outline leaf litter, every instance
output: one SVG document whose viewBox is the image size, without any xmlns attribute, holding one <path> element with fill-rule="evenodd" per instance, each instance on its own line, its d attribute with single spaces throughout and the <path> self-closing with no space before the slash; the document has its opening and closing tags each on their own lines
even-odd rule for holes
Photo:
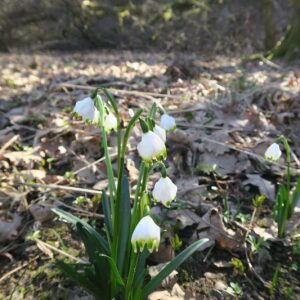
<svg viewBox="0 0 300 300">
<path fill-rule="evenodd" d="M 142 106 L 148 110 L 154 101 L 161 105 L 176 118 L 178 129 L 168 137 L 169 159 L 169 173 L 178 186 L 178 201 L 167 216 L 162 207 L 158 213 L 162 222 L 169 222 L 182 241 L 186 244 L 197 238 L 210 237 L 210 247 L 199 252 L 200 260 L 186 268 L 193 268 L 188 278 L 178 278 L 178 283 L 167 286 L 151 299 L 176 299 L 210 297 L 214 292 L 214 285 L 230 286 L 229 280 L 236 280 L 230 273 L 228 281 L 222 276 L 215 279 L 205 277 L 204 273 L 209 272 L 211 263 L 220 262 L 220 255 L 224 257 L 222 261 L 227 266 L 232 255 L 242 257 L 243 231 L 250 223 L 237 224 L 233 221 L 225 222 L 224 196 L 218 191 L 226 191 L 231 203 L 239 204 L 237 213 L 249 214 L 251 210 L 251 198 L 256 194 L 266 194 L 268 202 L 258 217 L 252 232 L 264 239 L 276 240 L 276 231 L 271 221 L 272 207 L 277 189 L 284 172 L 283 164 L 266 164 L 262 159 L 265 149 L 279 134 L 285 134 L 290 140 L 295 156 L 300 156 L 298 129 L 300 83 L 296 65 L 292 67 L 282 64 L 276 69 L 266 64 L 253 62 L 244 64 L 238 59 L 218 57 L 204 61 L 197 57 L 191 61 L 183 56 L 178 63 L 172 54 L 154 54 L 104 51 L 100 53 L 45 55 L 3 55 L 1 62 L 0 89 L 0 244 L 1 264 L 5 265 L 3 272 L 7 273 L 19 264 L 30 259 L 27 247 L 39 254 L 39 250 L 26 242 L 26 235 L 35 228 L 37 222 L 42 233 L 48 231 L 53 225 L 49 208 L 56 203 L 56 199 L 75 210 L 81 216 L 93 218 L 93 214 L 99 214 L 96 197 L 92 206 L 85 199 L 80 206 L 72 202 L 78 197 L 87 195 L 78 191 L 65 191 L 57 189 L 25 186 L 21 183 L 68 185 L 85 189 L 104 189 L 107 185 L 105 167 L 99 148 L 101 140 L 98 130 L 73 118 L 71 112 L 75 101 L 88 95 L 93 86 L 104 85 L 112 89 L 122 112 L 122 123 L 127 124 L 130 111 Z M 135 150 L 141 133 L 137 129 L 130 138 L 129 153 L 126 166 L 132 187 L 136 184 L 139 165 Z M 169 244 L 165 244 L 155 262 L 170 260 L 174 252 Z M 290 220 L 289 231 L 296 232 L 299 227 L 299 212 Z M 66 243 L 80 250 L 80 245 L 70 236 L 63 236 L 60 246 Z M 7 280 L 3 295 L 8 295 L 14 288 L 13 280 Z M 261 274 L 271 280 L 272 267 L 262 266 Z M 40 243 L 44 256 L 56 256 Z M 115 152 L 115 137 L 110 136 L 111 153 Z M 211 290 L 202 288 L 204 280 L 209 287 L 208 281 L 214 282 Z M 30 275 L 26 274 L 22 281 L 30 283 Z M 252 288 L 244 286 L 248 294 L 253 296 Z M 57 239 L 60 233 L 52 235 L 49 240 Z M 294 160 L 292 166 L 296 171 L 299 166 Z M 15 262 L 8 261 L 7 256 L 12 256 Z M 32 294 L 44 291 L 37 288 Z M 159 174 L 153 174 L 152 183 Z M 216 192 L 211 187 L 218 187 Z M 165 241 L 172 239 L 172 234 Z M 15 273 L 14 280 L 19 278 Z"/>
</svg>

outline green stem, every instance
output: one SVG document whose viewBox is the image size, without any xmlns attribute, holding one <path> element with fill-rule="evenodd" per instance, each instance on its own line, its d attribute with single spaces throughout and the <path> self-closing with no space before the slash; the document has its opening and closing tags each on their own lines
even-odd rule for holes
<svg viewBox="0 0 300 300">
<path fill-rule="evenodd" d="M 125 300 L 132 300 L 131 298 L 133 290 L 132 291 L 132 286 L 136 270 L 138 260 L 139 256 L 139 251 L 137 254 L 133 252 L 132 253 L 130 260 L 130 267 L 128 276 L 125 291 Z"/>
<path fill-rule="evenodd" d="M 117 122 L 117 140 L 118 158 L 118 167 L 119 169 L 120 162 L 121 144 L 121 120 L 120 115 L 117 104 L 112 94 L 110 94 L 108 90 L 105 88 L 102 89 L 108 99 L 113 108 L 114 112 L 116 116 Z"/>
<path fill-rule="evenodd" d="M 109 196 L 112 215 L 112 220 L 113 226 L 114 228 L 114 196 L 116 192 L 116 188 L 114 178 L 112 165 L 110 156 L 108 150 L 107 136 L 106 131 L 104 125 L 104 121 L 105 111 L 102 99 L 98 94 L 96 97 L 96 107 L 98 108 L 100 115 L 100 123 L 99 125 L 101 130 L 102 136 L 102 144 L 104 149 L 106 166 L 109 184 L 109 191 L 110 195 Z"/>
<path fill-rule="evenodd" d="M 115 210 L 114 214 L 119 216 L 122 187 L 122 180 L 124 171 L 124 167 L 125 155 L 128 139 L 130 135 L 132 130 L 143 111 L 141 108 L 134 116 L 129 123 L 124 135 L 122 146 L 121 148 L 119 164 L 118 169 L 118 182 L 116 195 Z M 116 217 L 113 229 L 113 234 L 114 240 L 113 238 L 112 256 L 115 261 L 117 261 L 118 245 L 118 239 L 119 221 Z"/>
<path fill-rule="evenodd" d="M 139 198 L 141 182 L 144 175 L 145 163 L 143 159 L 140 167 L 140 168 L 137 184 L 133 206 L 133 215 L 135 211 L 135 210 L 137 206 L 138 198 Z"/>
</svg>

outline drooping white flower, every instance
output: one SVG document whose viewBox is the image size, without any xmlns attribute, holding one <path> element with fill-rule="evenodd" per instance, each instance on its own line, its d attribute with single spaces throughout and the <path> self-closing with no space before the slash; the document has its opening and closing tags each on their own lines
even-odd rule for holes
<svg viewBox="0 0 300 300">
<path fill-rule="evenodd" d="M 137 149 L 139 154 L 143 159 L 147 161 L 151 161 L 154 159 L 160 159 L 161 156 L 166 158 L 166 148 L 164 143 L 160 137 L 152 131 L 148 131 L 148 132 L 142 134 L 142 139 L 140 143 L 138 144 Z"/>
<path fill-rule="evenodd" d="M 173 183 L 169 177 L 162 177 L 155 183 L 154 188 L 152 194 L 154 198 L 154 201 L 159 202 L 160 202 L 167 207 L 170 207 L 170 203 L 176 198 L 177 188 L 177 186 Z"/>
<path fill-rule="evenodd" d="M 115 130 L 116 132 L 117 126 L 117 119 L 114 114 L 110 113 L 108 113 L 105 117 L 104 126 L 106 131 L 110 132 L 111 130 Z"/>
<path fill-rule="evenodd" d="M 152 253 L 154 249 L 157 251 L 160 243 L 160 226 L 156 225 L 152 218 L 149 216 L 144 216 L 139 222 L 135 228 L 132 235 L 131 239 L 131 243 L 135 253 L 138 251 L 142 252 L 146 244 L 149 252 Z"/>
<path fill-rule="evenodd" d="M 89 97 L 88 97 L 84 99 L 76 102 L 75 106 L 73 111 L 75 112 L 84 119 L 90 120 L 92 122 L 98 122 L 100 117 L 100 114 L 96 107 L 95 108 L 94 101 Z"/>
<path fill-rule="evenodd" d="M 153 129 L 153 132 L 159 136 L 165 144 L 166 140 L 166 130 L 157 125 L 155 125 Z"/>
<path fill-rule="evenodd" d="M 268 160 L 276 162 L 277 161 L 278 161 L 281 156 L 282 153 L 278 144 L 276 143 L 272 143 L 267 149 L 264 155 L 264 158 Z"/>
<path fill-rule="evenodd" d="M 165 113 L 161 116 L 160 124 L 160 128 L 161 127 L 167 131 L 172 130 L 174 130 L 176 128 L 176 124 L 175 119 L 171 116 Z"/>
</svg>

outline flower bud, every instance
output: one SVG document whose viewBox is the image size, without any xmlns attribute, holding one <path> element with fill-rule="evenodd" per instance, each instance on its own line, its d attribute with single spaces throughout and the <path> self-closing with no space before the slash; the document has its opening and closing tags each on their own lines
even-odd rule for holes
<svg viewBox="0 0 300 300">
<path fill-rule="evenodd" d="M 175 119 L 171 116 L 167 115 L 169 114 L 164 113 L 161 117 L 160 126 L 161 127 L 167 131 L 176 129 L 176 124 Z"/>
<path fill-rule="evenodd" d="M 166 140 L 166 130 L 157 125 L 155 125 L 153 129 L 153 132 L 159 136 L 165 144 Z"/>
<path fill-rule="evenodd" d="M 98 122 L 100 118 L 100 114 L 96 107 L 95 108 L 94 101 L 89 97 L 88 97 L 84 99 L 76 102 L 75 106 L 73 111 L 75 112 L 84 119 L 87 119 L 91 121 L 92 122 Z"/>
<path fill-rule="evenodd" d="M 117 129 L 117 119 L 114 114 L 110 113 L 108 113 L 105 117 L 104 126 L 106 131 L 109 132 L 113 130 L 116 131 Z"/>
<path fill-rule="evenodd" d="M 177 188 L 177 186 L 173 183 L 169 177 L 161 177 L 156 183 L 153 190 L 152 194 L 154 198 L 154 201 L 159 202 L 161 202 L 164 206 L 169 207 L 170 207 L 170 203 L 176 198 Z"/>
<path fill-rule="evenodd" d="M 151 131 L 142 134 L 142 139 L 140 143 L 138 144 L 137 149 L 140 156 L 145 160 L 150 162 L 154 159 L 155 159 L 159 160 L 161 156 L 166 158 L 166 148 L 164 143 L 158 135 Z"/>
<path fill-rule="evenodd" d="M 152 253 L 154 249 L 157 251 L 160 243 L 160 226 L 156 225 L 152 218 L 149 216 L 144 216 L 139 222 L 135 228 L 131 238 L 131 242 L 133 249 L 135 253 L 138 251 L 142 252 L 146 244 L 149 252 Z"/>
<path fill-rule="evenodd" d="M 277 162 L 281 156 L 282 153 L 278 144 L 276 143 L 272 143 L 267 149 L 264 155 L 264 157 L 265 159 L 270 161 Z"/>
</svg>

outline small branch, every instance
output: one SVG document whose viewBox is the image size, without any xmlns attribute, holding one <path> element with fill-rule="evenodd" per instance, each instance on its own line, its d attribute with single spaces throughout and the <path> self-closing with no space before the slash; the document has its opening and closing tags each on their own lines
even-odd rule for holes
<svg viewBox="0 0 300 300">
<path fill-rule="evenodd" d="M 177 100 L 181 99 L 181 96 L 165 94 L 147 92 L 139 91 L 131 91 L 113 88 L 109 88 L 109 92 L 116 95 L 122 94 L 120 95 L 132 95 L 146 97 L 155 97 L 162 98 L 177 99 Z M 72 88 L 76 89 L 89 90 L 91 91 L 96 89 L 96 87 L 85 85 L 80 85 L 68 83 L 64 83 L 57 85 L 56 88 Z"/>
<path fill-rule="evenodd" d="M 62 185 L 50 184 L 37 184 L 21 182 L 22 185 L 29 186 L 36 188 L 54 189 L 69 190 L 67 191 L 79 192 L 84 193 L 97 195 L 101 195 L 102 193 L 101 191 L 89 189 L 74 187 Z"/>
<path fill-rule="evenodd" d="M 0 150 L 0 154 L 2 153 L 8 148 L 15 142 L 19 139 L 20 136 L 19 135 L 15 135 L 3 145 Z"/>
<path fill-rule="evenodd" d="M 267 282 L 257 273 L 252 264 L 249 257 L 247 247 L 247 239 L 252 228 L 257 210 L 257 208 L 255 208 L 252 214 L 250 224 L 248 229 L 245 235 L 244 242 L 244 244 L 245 254 L 249 270 L 253 273 L 258 280 L 267 288 L 271 287 L 270 286 L 270 283 Z"/>
<path fill-rule="evenodd" d="M 71 259 L 77 262 L 78 263 L 82 263 L 87 264 L 88 262 L 86 261 L 71 255 L 66 252 L 55 247 L 37 238 L 33 239 L 33 240 L 41 244 L 47 248 L 52 250 Z"/>
<path fill-rule="evenodd" d="M 38 259 L 39 257 L 40 259 L 40 255 L 38 255 L 36 256 L 28 262 L 20 266 L 15 268 L 2 276 L 0 279 L 0 283 L 8 278 L 13 274 L 17 272 L 26 267 L 34 261 Z"/>
</svg>

